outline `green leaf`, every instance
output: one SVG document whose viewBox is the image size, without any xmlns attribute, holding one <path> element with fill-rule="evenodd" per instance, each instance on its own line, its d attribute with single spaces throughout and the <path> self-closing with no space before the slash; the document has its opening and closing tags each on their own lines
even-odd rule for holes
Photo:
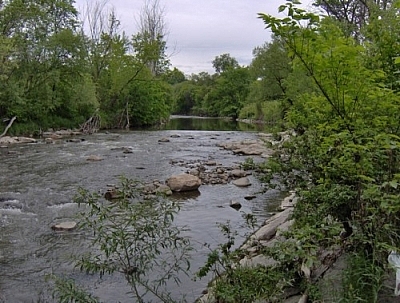
<svg viewBox="0 0 400 303">
<path fill-rule="evenodd" d="M 286 8 L 286 5 L 281 5 L 280 7 L 279 5 L 278 11 L 279 13 L 283 12 Z"/>
</svg>

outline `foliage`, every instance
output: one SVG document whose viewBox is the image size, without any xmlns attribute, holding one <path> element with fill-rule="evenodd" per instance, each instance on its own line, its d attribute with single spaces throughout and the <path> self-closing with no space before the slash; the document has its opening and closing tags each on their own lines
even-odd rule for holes
<svg viewBox="0 0 400 303">
<path fill-rule="evenodd" d="M 179 70 L 175 67 L 175 68 L 167 70 L 162 76 L 162 79 L 168 83 L 172 85 L 175 85 L 183 82 L 187 79 L 186 78 L 183 72 Z"/>
<path fill-rule="evenodd" d="M 167 288 L 169 282 L 180 283 L 180 275 L 188 272 L 190 264 L 189 260 L 191 248 L 189 240 L 183 234 L 185 228 L 175 225 L 173 221 L 179 209 L 178 203 L 160 199 L 144 199 L 140 197 L 139 183 L 122 177 L 120 188 L 117 193 L 119 199 L 109 202 L 95 194 L 81 188 L 75 200 L 81 208 L 82 207 L 80 228 L 93 234 L 89 252 L 80 257 L 77 265 L 81 270 L 91 274 L 99 274 L 100 276 L 117 273 L 122 274 L 131 289 L 130 296 L 139 302 L 146 302 L 151 298 L 156 298 L 160 302 L 173 302 L 173 299 Z M 68 289 L 72 288 L 68 281 L 56 289 L 60 297 L 68 297 Z M 76 292 L 71 292 L 72 297 Z"/>
<path fill-rule="evenodd" d="M 252 157 L 248 157 L 244 162 L 240 165 L 242 169 L 247 170 L 252 170 L 256 169 L 257 166 Z"/>
<path fill-rule="evenodd" d="M 225 53 L 216 57 L 215 58 L 212 62 L 212 64 L 215 69 L 216 73 L 220 74 L 221 73 L 228 71 L 230 69 L 234 69 L 239 67 L 238 61 L 229 54 Z"/>
<path fill-rule="evenodd" d="M 239 114 L 239 119 L 249 119 L 263 122 L 275 125 L 282 121 L 284 108 L 283 105 L 283 101 L 279 100 L 275 100 L 273 101 L 269 101 L 257 103 L 252 103 L 244 105 Z"/>
<path fill-rule="evenodd" d="M 206 96 L 203 105 L 206 108 L 207 112 L 214 116 L 228 117 L 237 118 L 241 109 L 243 106 L 247 97 L 249 86 L 249 75 L 248 68 L 240 67 L 228 69 L 220 74 L 221 75 L 216 79 L 214 84 Z"/>
<path fill-rule="evenodd" d="M 349 257 L 347 261 L 348 263 L 347 269 L 343 272 L 343 287 L 341 297 L 341 302 L 347 303 L 354 302 L 377 302 L 380 289 L 382 286 L 382 282 L 384 274 L 384 271 L 379 264 L 373 264 L 378 260 L 372 260 L 361 254 L 354 254 Z"/>
<path fill-rule="evenodd" d="M 85 121 L 99 108 L 102 117 L 103 127 L 130 127 L 130 120 L 139 125 L 157 123 L 169 114 L 170 107 L 164 104 L 172 97 L 169 89 L 162 88 L 160 103 L 147 108 L 146 114 L 130 117 L 129 111 L 137 81 L 154 81 L 166 71 L 169 65 L 163 33 L 160 28 L 156 28 L 155 37 L 149 30 L 155 21 L 162 21 L 164 15 L 153 7 L 143 10 L 142 15 L 151 12 L 151 21 L 141 16 L 152 24 L 142 23 L 142 30 L 130 39 L 123 34 L 119 34 L 120 23 L 114 12 L 105 13 L 106 3 L 89 5 L 81 25 L 78 19 L 78 13 L 72 0 L 56 0 L 33 1 L 12 0 L 2 3 L 0 10 L 0 80 L 0 116 L 3 120 L 16 115 L 18 119 L 9 132 L 27 131 L 37 134 L 48 128 L 77 127 Z M 153 101 L 160 97 L 160 92 L 152 88 L 142 98 L 154 92 Z M 88 37 L 83 30 L 84 21 L 88 21 Z M 155 111 L 151 111 L 153 107 L 158 107 Z"/>
<path fill-rule="evenodd" d="M 212 250 L 209 254 L 206 263 L 201 267 L 197 273 L 198 278 L 206 277 L 211 272 L 214 279 L 211 289 L 214 296 L 218 302 L 253 302 L 257 300 L 277 298 L 282 294 L 284 288 L 291 284 L 290 274 L 277 267 L 267 267 L 259 265 L 253 267 L 239 266 L 238 261 L 245 256 L 246 252 L 239 248 L 235 249 L 235 240 L 238 234 L 237 231 L 233 231 L 229 221 L 224 224 L 218 224 L 223 234 L 226 238 L 226 242 L 219 244 L 217 248 Z M 246 221 L 247 226 L 254 230 L 256 227 L 256 221 L 253 215 L 243 214 L 243 217 Z"/>
<path fill-rule="evenodd" d="M 239 67 L 236 60 L 228 54 L 223 54 L 215 59 L 214 64 L 221 65 L 218 73 L 211 76 L 207 73 L 201 73 L 197 75 L 191 75 L 188 81 L 182 82 L 174 86 L 174 107 L 173 112 L 177 114 L 191 114 L 204 116 L 205 115 L 215 117 L 230 117 L 236 119 L 245 103 L 249 90 L 250 78 L 249 69 L 246 67 Z"/>
<path fill-rule="evenodd" d="M 372 21 L 363 25 L 376 34 L 368 36 L 368 43 L 360 44 L 358 38 L 343 31 L 336 21 L 327 17 L 323 19 L 296 6 L 296 1 L 289 1 L 278 9 L 287 13 L 287 17 L 280 19 L 267 15 L 260 15 L 266 24 L 283 43 L 292 59 L 293 74 L 302 75 L 302 82 L 307 84 L 307 89 L 296 89 L 297 94 L 292 94 L 285 118 L 288 126 L 296 131 L 296 135 L 283 145 L 278 153 L 267 165 L 269 173 L 265 178 L 271 181 L 277 176 L 287 188 L 296 189 L 300 198 L 294 214 L 297 223 L 296 240 L 303 240 L 307 248 L 301 262 L 314 262 L 318 247 L 326 247 L 334 244 L 339 235 L 338 228 L 330 229 L 337 234 L 321 230 L 327 219 L 342 225 L 341 239 L 346 239 L 346 248 L 357 256 L 359 264 L 356 274 L 351 273 L 352 279 L 362 276 L 357 284 L 351 284 L 357 289 L 351 294 L 347 293 L 349 302 L 354 302 L 362 290 L 376 283 L 369 293 L 368 302 L 377 302 L 376 294 L 381 284 L 380 276 L 389 251 L 400 245 L 398 216 L 400 208 L 398 180 L 400 163 L 399 153 L 400 141 L 398 122 L 400 100 L 394 84 L 398 78 L 388 58 L 397 56 L 397 49 L 388 47 L 377 35 L 395 40 L 392 30 L 397 31 L 398 16 L 382 13 L 379 23 Z M 370 51 L 378 51 L 385 56 L 369 58 Z M 286 81 L 287 85 L 296 88 L 290 75 Z M 384 29 L 381 24 L 392 24 Z M 290 242 L 282 244 L 291 246 Z"/>
<path fill-rule="evenodd" d="M 66 279 L 58 277 L 53 275 L 54 276 L 48 277 L 54 281 L 54 287 L 53 298 L 57 298 L 59 303 L 96 303 L 99 301 L 95 297 L 87 293 L 82 289 L 77 286 L 74 280 Z"/>
<path fill-rule="evenodd" d="M 284 96 L 286 89 L 285 80 L 288 76 L 291 70 L 290 63 L 290 58 L 289 58 L 282 42 L 275 38 L 273 42 L 267 43 L 259 47 L 256 47 L 253 51 L 254 59 L 253 59 L 249 68 L 252 76 L 255 80 L 257 85 L 252 91 L 254 93 L 249 95 L 249 102 L 259 101 L 258 102 L 274 99 L 278 99 Z"/>
</svg>

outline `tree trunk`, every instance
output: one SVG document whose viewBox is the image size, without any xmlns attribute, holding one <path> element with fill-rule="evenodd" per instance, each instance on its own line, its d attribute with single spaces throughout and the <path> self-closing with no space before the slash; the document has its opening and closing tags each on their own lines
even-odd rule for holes
<svg viewBox="0 0 400 303">
<path fill-rule="evenodd" d="M 17 117 L 15 115 L 10 121 L 4 131 L 0 136 L 0 138 L 6 135 L 6 134 L 8 130 L 12 125 L 14 121 L 15 121 Z"/>
</svg>

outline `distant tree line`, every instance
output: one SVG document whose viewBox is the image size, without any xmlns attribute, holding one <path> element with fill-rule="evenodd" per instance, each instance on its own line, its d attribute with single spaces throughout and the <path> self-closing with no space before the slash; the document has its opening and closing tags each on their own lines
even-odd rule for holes
<svg viewBox="0 0 400 303">
<path fill-rule="evenodd" d="M 120 23 L 113 10 L 108 10 L 105 2 L 89 2 L 85 10 L 80 15 L 75 7 L 73 0 L 13 0 L 0 2 L 0 118 L 5 119 L 16 116 L 18 122 L 13 125 L 14 132 L 35 132 L 49 128 L 77 127 L 97 111 L 101 117 L 101 128 L 118 128 L 157 123 L 168 118 L 172 102 L 171 87 L 168 83 L 169 63 L 166 52 L 164 13 L 158 1 L 146 1 L 140 14 L 137 33 L 130 37 L 120 31 Z"/>
</svg>

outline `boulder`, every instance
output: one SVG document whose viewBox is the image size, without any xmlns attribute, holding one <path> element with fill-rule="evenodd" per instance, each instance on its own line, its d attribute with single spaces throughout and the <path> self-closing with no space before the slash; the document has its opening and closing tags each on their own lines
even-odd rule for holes
<svg viewBox="0 0 400 303">
<path fill-rule="evenodd" d="M 167 138 L 162 138 L 157 141 L 159 142 L 169 142 L 171 141 Z"/>
<path fill-rule="evenodd" d="M 200 178 L 199 177 L 188 174 L 179 174 L 181 175 L 176 175 L 172 176 L 166 180 L 166 183 L 173 192 L 177 192 L 188 191 L 197 190 L 200 186 L 202 183 Z"/>
<path fill-rule="evenodd" d="M 251 184 L 250 180 L 246 177 L 244 177 L 233 181 L 232 183 L 237 186 L 240 187 L 247 187 L 251 185 Z"/>
</svg>

